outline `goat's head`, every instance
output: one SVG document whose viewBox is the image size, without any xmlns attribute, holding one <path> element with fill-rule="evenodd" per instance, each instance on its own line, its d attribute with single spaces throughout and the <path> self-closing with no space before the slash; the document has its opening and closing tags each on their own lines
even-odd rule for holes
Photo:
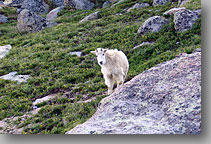
<svg viewBox="0 0 211 144">
<path fill-rule="evenodd" d="M 105 64 L 106 63 L 106 59 L 105 54 L 107 50 L 108 49 L 98 48 L 94 51 L 91 51 L 91 53 L 96 55 L 97 57 L 98 64 L 101 66 Z"/>
</svg>

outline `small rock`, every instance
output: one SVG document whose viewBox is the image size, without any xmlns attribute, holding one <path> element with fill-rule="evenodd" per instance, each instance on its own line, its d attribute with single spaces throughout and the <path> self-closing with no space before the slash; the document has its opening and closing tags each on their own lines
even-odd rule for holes
<svg viewBox="0 0 211 144">
<path fill-rule="evenodd" d="M 198 13 L 196 12 L 185 9 L 186 10 L 176 12 L 174 15 L 174 19 L 175 29 L 180 32 L 183 32 L 192 28 L 192 27 L 195 22 L 199 17 Z"/>
<path fill-rule="evenodd" d="M 168 15 L 173 14 L 179 11 L 183 11 L 187 9 L 184 7 L 181 8 L 173 8 L 165 12 L 164 15 Z"/>
<path fill-rule="evenodd" d="M 165 5 L 166 3 L 172 1 L 170 0 L 153 0 L 153 6 L 161 5 Z"/>
<path fill-rule="evenodd" d="M 100 12 L 98 11 L 96 12 L 91 14 L 87 16 L 78 23 L 82 23 L 86 21 L 97 19 L 99 17 L 98 13 Z"/>
<path fill-rule="evenodd" d="M 58 95 L 54 94 L 51 94 L 53 95 L 49 95 L 39 99 L 37 99 L 33 102 L 33 106 L 37 105 L 38 104 L 43 102 L 48 101 L 56 97 Z"/>
<path fill-rule="evenodd" d="M 108 5 L 113 4 L 109 1 L 105 1 L 103 4 L 103 8 L 107 7 Z"/>
<path fill-rule="evenodd" d="M 198 48 L 194 50 L 193 53 L 197 52 L 201 52 L 201 48 Z"/>
<path fill-rule="evenodd" d="M 178 5 L 178 6 L 182 6 L 186 4 L 189 0 L 179 0 Z"/>
<path fill-rule="evenodd" d="M 8 22 L 8 18 L 5 16 L 0 14 L 0 24 L 3 23 L 4 23 Z"/>
<path fill-rule="evenodd" d="M 71 0 L 71 1 L 77 10 L 78 9 L 85 10 L 89 10 L 93 8 L 95 5 L 92 1 L 91 3 L 90 0 Z"/>
<path fill-rule="evenodd" d="M 27 82 L 27 80 L 31 77 L 28 75 L 17 75 L 17 72 L 10 72 L 9 74 L 1 76 L 0 78 L 6 80 L 17 81 L 18 83 Z"/>
<path fill-rule="evenodd" d="M 150 6 L 148 3 L 138 3 L 136 4 L 127 10 L 127 12 L 131 11 L 133 9 L 139 9 Z"/>
<path fill-rule="evenodd" d="M 52 0 L 53 3 L 57 6 L 64 6 L 64 0 Z"/>
<path fill-rule="evenodd" d="M 142 24 L 143 25 L 139 28 L 138 33 L 139 35 L 140 33 L 140 35 L 149 33 L 156 32 L 160 31 L 161 29 L 164 25 L 169 23 L 168 19 L 165 18 L 160 16 L 154 16 L 149 18 Z"/>
<path fill-rule="evenodd" d="M 117 5 L 127 0 L 121 0 L 111 6 L 111 8 L 113 8 Z"/>
<path fill-rule="evenodd" d="M 78 55 L 76 56 L 81 57 L 82 53 L 82 52 L 77 51 L 75 52 L 71 52 L 68 54 L 73 55 Z"/>
<path fill-rule="evenodd" d="M 3 46 L 0 46 L 0 59 L 1 59 L 6 55 L 7 55 L 12 47 L 11 45 L 7 45 Z"/>
<path fill-rule="evenodd" d="M 153 45 L 155 43 L 153 42 L 144 42 L 139 45 L 134 47 L 133 49 L 136 49 L 142 46 L 147 45 Z"/>
<path fill-rule="evenodd" d="M 49 12 L 46 18 L 46 20 L 51 21 L 55 20 L 57 17 L 58 12 L 59 12 L 65 7 L 62 6 L 60 7 L 58 7 L 54 9 Z"/>
</svg>

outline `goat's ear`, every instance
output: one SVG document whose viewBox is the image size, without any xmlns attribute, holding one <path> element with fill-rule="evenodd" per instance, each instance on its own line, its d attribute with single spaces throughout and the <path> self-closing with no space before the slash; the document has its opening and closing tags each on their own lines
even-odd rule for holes
<svg viewBox="0 0 211 144">
<path fill-rule="evenodd" d="M 91 51 L 92 54 L 96 55 L 96 51 Z"/>
<path fill-rule="evenodd" d="M 104 51 L 103 49 L 104 53 L 106 53 L 108 49 L 104 49 Z"/>
</svg>

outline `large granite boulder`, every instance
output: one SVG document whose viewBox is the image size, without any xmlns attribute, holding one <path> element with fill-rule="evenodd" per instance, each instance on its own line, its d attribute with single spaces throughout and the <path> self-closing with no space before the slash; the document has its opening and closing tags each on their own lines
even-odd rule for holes
<svg viewBox="0 0 211 144">
<path fill-rule="evenodd" d="M 153 6 L 160 5 L 165 5 L 166 3 L 172 1 L 170 0 L 153 0 Z"/>
<path fill-rule="evenodd" d="M 89 0 L 64 0 L 64 5 L 67 6 L 69 5 L 77 9 L 85 10 L 89 10 L 93 8 L 95 5 L 94 3 Z"/>
<path fill-rule="evenodd" d="M 169 23 L 168 19 L 165 18 L 160 16 L 154 16 L 149 18 L 142 24 L 142 25 L 138 30 L 138 34 L 142 35 L 145 34 L 155 32 L 159 32 L 162 28 L 164 25 Z"/>
<path fill-rule="evenodd" d="M 20 7 L 24 1 L 25 0 L 11 0 L 11 4 L 10 2 L 9 6 L 16 7 Z"/>
<path fill-rule="evenodd" d="M 49 10 L 49 6 L 42 0 L 24 0 L 24 1 L 21 6 L 21 9 L 27 9 L 33 12 L 39 13 L 43 14 L 48 12 Z"/>
<path fill-rule="evenodd" d="M 186 10 L 175 12 L 174 15 L 174 19 L 175 29 L 178 31 L 183 32 L 192 28 L 193 25 L 199 17 L 199 13 L 196 11 L 192 11 L 185 9 Z"/>
<path fill-rule="evenodd" d="M 46 20 L 46 19 L 38 15 L 37 14 L 26 9 L 22 10 L 18 16 L 18 20 L 17 27 L 20 33 L 21 32 L 37 32 L 41 30 L 46 27 L 47 27 Z"/>
<path fill-rule="evenodd" d="M 192 54 L 181 54 L 174 59 L 158 65 L 157 66 L 145 71 L 128 82 L 116 89 L 115 92 L 101 101 L 95 114 L 88 120 L 84 123 L 77 126 L 65 134 L 200 134 L 201 132 L 201 52 L 196 52 Z"/>
</svg>

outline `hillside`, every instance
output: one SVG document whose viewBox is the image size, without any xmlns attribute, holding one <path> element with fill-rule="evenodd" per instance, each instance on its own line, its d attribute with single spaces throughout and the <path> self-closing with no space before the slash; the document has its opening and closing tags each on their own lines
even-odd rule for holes
<svg viewBox="0 0 211 144">
<path fill-rule="evenodd" d="M 92 9 L 81 10 L 69 5 L 64 7 L 59 13 L 55 21 L 52 21 L 58 23 L 50 27 L 46 27 L 36 32 L 21 32 L 18 28 L 18 18 L 17 7 L 11 6 L 1 6 L 0 13 L 8 18 L 8 22 L 1 22 L 0 27 L 0 46 L 10 45 L 12 47 L 7 55 L 0 59 L 0 77 L 16 71 L 18 75 L 26 75 L 30 78 L 25 82 L 20 82 L 8 80 L 0 78 L 0 133 L 46 134 L 63 134 L 80 124 L 84 122 L 94 114 L 101 99 L 106 97 L 107 88 L 105 84 L 98 64 L 94 55 L 89 52 L 99 47 L 122 50 L 127 55 L 130 66 L 126 82 L 144 71 L 156 65 L 173 59 L 180 53 L 191 53 L 196 49 L 201 47 L 201 18 L 200 14 L 191 27 L 184 31 L 175 30 L 174 15 L 164 15 L 165 12 L 173 8 L 179 7 L 178 4 L 180 1 L 175 0 L 167 2 L 163 5 L 154 5 L 152 0 L 124 0 L 119 3 L 118 1 L 112 3 L 103 9 L 104 0 L 96 0 Z M 148 19 L 155 16 L 162 16 L 167 22 L 156 32 L 145 33 L 143 27 L 143 34 L 138 32 L 139 30 Z M 201 9 L 200 0 L 190 0 L 182 6 L 191 11 Z M 95 12 L 99 12 L 97 18 L 79 23 L 85 17 Z M 148 3 L 149 6 L 138 9 L 127 10 L 137 3 Z M 51 0 L 44 0 L 49 6 L 49 11 L 57 7 Z M 53 97 L 50 100 L 35 104 L 36 100 L 47 97 Z M 39 16 L 46 17 L 48 13 L 40 13 Z M 72 55 L 72 52 L 79 52 L 79 55 Z"/>
</svg>

